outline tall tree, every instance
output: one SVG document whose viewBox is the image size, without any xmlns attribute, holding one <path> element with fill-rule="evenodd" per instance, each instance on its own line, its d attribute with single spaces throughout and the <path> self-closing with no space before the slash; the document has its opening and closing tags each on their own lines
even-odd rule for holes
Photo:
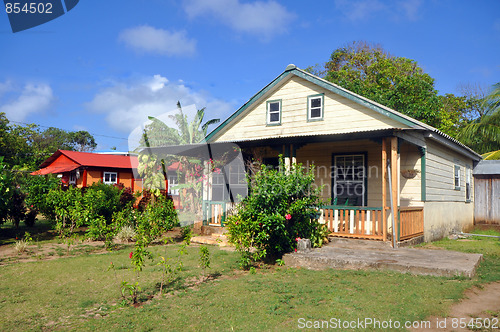
<svg viewBox="0 0 500 332">
<path fill-rule="evenodd" d="M 11 124 L 4 113 L 0 113 L 0 154 L 5 157 L 4 161 L 7 167 L 11 169 L 36 170 L 41 163 L 52 154 L 59 149 L 83 151 L 92 151 L 97 145 L 93 136 L 86 131 L 70 132 L 54 127 L 50 127 L 42 131 L 39 126 L 34 124 L 20 125 Z"/>
<path fill-rule="evenodd" d="M 354 42 L 346 46 L 336 49 L 331 55 L 330 60 L 325 64 L 326 74 L 325 79 L 337 84 L 351 91 L 440 129 L 442 117 L 441 118 L 442 103 L 434 86 L 434 79 L 424 72 L 413 59 L 392 56 L 379 45 L 371 45 L 365 42 Z"/>
<path fill-rule="evenodd" d="M 151 123 L 145 128 L 142 141 L 140 145 L 143 147 L 151 147 L 175 145 L 185 145 L 199 143 L 203 141 L 207 133 L 208 126 L 219 122 L 219 119 L 212 119 L 203 123 L 205 115 L 205 108 L 198 110 L 191 122 L 185 114 L 179 101 L 177 104 L 177 112 L 169 117 L 175 122 L 175 128 L 170 127 L 159 119 L 154 117 L 149 117 Z M 138 170 L 141 175 L 145 177 L 145 186 L 151 189 L 163 187 L 161 183 L 165 181 L 167 177 L 167 163 L 178 161 L 184 174 L 184 180 L 182 185 L 178 185 L 178 189 L 183 189 L 185 192 L 183 205 L 190 210 L 197 213 L 199 209 L 199 197 L 201 186 L 200 180 L 202 167 L 199 159 L 182 156 L 170 156 L 167 160 L 158 158 L 157 156 L 141 153 L 139 156 L 139 165 Z"/>
</svg>

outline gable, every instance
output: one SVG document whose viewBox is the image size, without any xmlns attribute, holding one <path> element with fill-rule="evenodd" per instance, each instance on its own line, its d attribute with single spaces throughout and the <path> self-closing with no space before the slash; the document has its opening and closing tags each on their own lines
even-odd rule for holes
<svg viewBox="0 0 500 332">
<path fill-rule="evenodd" d="M 297 75 L 289 75 L 281 79 L 278 84 L 264 93 L 249 106 L 218 130 L 212 133 L 208 139 L 213 142 L 239 141 L 275 137 L 288 137 L 308 135 L 337 134 L 396 128 L 409 128 L 409 126 L 397 120 L 363 105 L 358 101 L 354 101 L 327 88 Z M 309 96 L 322 96 L 323 104 L 322 118 L 311 122 L 308 118 L 308 100 Z M 268 101 L 279 101 L 281 105 L 281 120 L 279 124 L 268 124 Z"/>
</svg>

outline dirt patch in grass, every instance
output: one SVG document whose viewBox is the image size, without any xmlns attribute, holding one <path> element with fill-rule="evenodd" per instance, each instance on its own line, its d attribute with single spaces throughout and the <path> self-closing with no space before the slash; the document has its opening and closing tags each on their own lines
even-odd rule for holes
<svg viewBox="0 0 500 332">
<path fill-rule="evenodd" d="M 84 254 L 101 254 L 107 252 L 104 241 L 78 240 L 80 241 L 73 242 L 69 247 L 67 243 L 51 242 L 47 242 L 28 245 L 24 252 L 20 253 L 16 250 L 13 243 L 0 245 L 0 266 L 8 264 L 23 262 L 30 262 L 44 260 L 51 260 L 63 257 L 69 257 Z M 164 234 L 162 238 L 155 241 L 153 245 L 163 244 L 167 242 L 173 243 L 182 241 L 180 228 L 177 228 Z M 118 250 L 128 246 L 133 246 L 135 242 L 123 242 L 117 241 L 114 250 Z"/>
<path fill-rule="evenodd" d="M 89 242 L 85 241 L 69 246 L 63 243 L 48 243 L 31 245 L 27 246 L 26 251 L 19 254 L 13 245 L 4 245 L 0 246 L 0 266 L 13 263 L 24 262 L 30 262 L 44 260 L 51 260 L 66 256 L 64 257 L 74 256 L 87 253 L 102 253 L 106 252 L 104 242 L 100 241 L 91 241 Z"/>
<path fill-rule="evenodd" d="M 426 320 L 432 324 L 431 329 L 427 328 L 411 329 L 411 331 L 467 331 L 475 330 L 488 331 L 498 330 L 500 327 L 500 282 L 493 282 L 495 283 L 486 284 L 479 287 L 474 287 L 466 291 L 464 295 L 464 299 L 450 307 L 448 317 L 430 317 Z M 488 323 L 489 328 L 484 326 Z M 460 324 L 465 325 L 465 327 L 461 327 Z M 479 322 L 483 326 L 479 327 Z M 440 326 L 437 325 L 439 321 Z"/>
</svg>

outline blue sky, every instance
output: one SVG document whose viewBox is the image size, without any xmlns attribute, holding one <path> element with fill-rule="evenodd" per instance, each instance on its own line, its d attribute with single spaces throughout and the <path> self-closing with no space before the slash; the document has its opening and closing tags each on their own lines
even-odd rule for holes
<svg viewBox="0 0 500 332">
<path fill-rule="evenodd" d="M 7 15 L 0 13 L 0 111 L 13 121 L 58 127 L 67 130 L 87 130 L 94 135 L 102 151 L 114 146 L 121 150 L 128 150 L 127 138 L 132 130 L 146 120 L 148 115 L 156 116 L 174 109 L 178 99 L 185 106 L 207 107 L 207 117 L 224 119 L 283 71 L 290 62 L 302 68 L 327 61 L 333 50 L 357 39 L 380 44 L 393 55 L 414 59 L 433 78 L 440 93 L 459 93 L 457 86 L 469 83 L 487 87 L 500 81 L 500 1 L 432 0 L 409 0 L 393 1 L 371 0 L 291 1 L 207 0 L 82 0 L 73 10 L 50 22 L 22 32 L 12 33 Z"/>
</svg>

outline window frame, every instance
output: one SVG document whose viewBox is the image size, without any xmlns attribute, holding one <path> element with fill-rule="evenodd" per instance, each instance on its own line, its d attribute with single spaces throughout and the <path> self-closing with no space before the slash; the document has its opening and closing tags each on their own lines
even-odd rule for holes
<svg viewBox="0 0 500 332">
<path fill-rule="evenodd" d="M 180 194 L 180 190 L 178 188 L 176 189 L 171 188 L 179 184 L 178 181 L 178 175 L 176 174 L 167 174 L 168 192 L 169 195 L 177 196 Z"/>
<path fill-rule="evenodd" d="M 332 154 L 332 160 L 333 170 L 335 170 L 335 173 L 332 172 L 331 176 L 332 180 L 331 191 L 331 205 L 345 206 L 337 203 L 337 199 L 338 199 L 336 190 L 338 181 L 338 173 L 337 158 L 342 157 L 357 157 L 361 156 L 363 159 L 363 169 L 364 171 L 362 180 L 344 180 L 339 182 L 349 183 L 348 182 L 354 183 L 361 184 L 363 188 L 363 192 L 361 196 L 361 205 L 355 205 L 358 206 L 367 206 L 368 198 L 368 187 L 367 164 L 368 156 L 367 152 L 353 152 L 351 153 L 340 153 Z"/>
<path fill-rule="evenodd" d="M 281 98 L 276 100 L 271 100 L 267 101 L 266 106 L 266 125 L 269 126 L 277 126 L 281 125 L 282 119 L 282 102 Z M 270 105 L 275 103 L 278 103 L 279 107 L 279 112 L 278 110 L 279 117 L 279 121 L 271 121 L 271 118 Z M 272 112 L 275 113 L 277 112 Z"/>
<path fill-rule="evenodd" d="M 307 97 L 307 120 L 308 122 L 321 121 L 324 119 L 324 94 L 314 94 L 316 95 L 311 95 Z M 315 99 L 319 99 L 321 100 L 321 104 L 320 108 L 321 112 L 321 116 L 319 117 L 312 117 L 311 114 L 312 109 L 311 105 L 311 101 Z M 317 107 L 313 108 L 316 109 L 317 109 Z"/>
<path fill-rule="evenodd" d="M 104 173 L 103 171 L 102 182 L 105 184 L 112 185 L 114 184 L 118 184 L 118 172 L 113 172 L 105 171 Z M 109 174 L 111 180 L 111 178 L 114 173 L 115 177 L 115 182 L 110 181 L 106 181 L 106 175 Z"/>
<path fill-rule="evenodd" d="M 453 178 L 454 190 L 459 191 L 461 190 L 461 169 L 460 165 L 454 165 L 454 174 L 453 172 L 454 177 Z M 458 185 L 457 183 L 458 180 Z"/>
<path fill-rule="evenodd" d="M 77 181 L 76 171 L 71 171 L 69 174 L 69 179 L 68 183 L 71 185 L 76 185 Z"/>
<path fill-rule="evenodd" d="M 214 172 L 212 173 L 211 194 L 211 200 L 214 201 L 239 202 L 236 195 L 234 195 L 238 188 L 241 189 L 246 189 L 246 194 L 248 194 L 247 171 L 244 165 L 233 165 L 229 164 L 224 166 L 219 173 Z M 218 192 L 222 197 L 214 197 L 214 191 Z M 233 195 L 233 200 L 231 200 L 230 190 Z M 235 174 L 237 179 L 237 180 L 233 182 Z"/>
<path fill-rule="evenodd" d="M 466 166 L 465 173 L 466 171 L 465 178 L 465 200 L 468 204 L 469 203 L 472 201 L 472 172 L 471 168 L 467 167 Z"/>
</svg>

